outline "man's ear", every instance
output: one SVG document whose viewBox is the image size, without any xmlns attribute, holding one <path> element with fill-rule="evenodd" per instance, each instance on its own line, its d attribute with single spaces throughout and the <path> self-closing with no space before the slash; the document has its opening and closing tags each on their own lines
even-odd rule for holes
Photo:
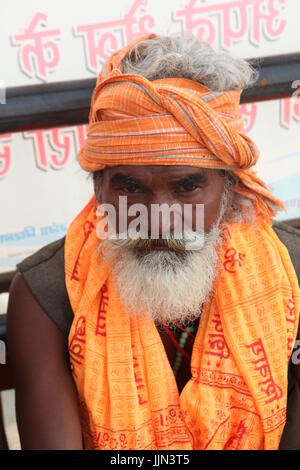
<svg viewBox="0 0 300 470">
<path fill-rule="evenodd" d="M 97 201 L 99 202 L 101 201 L 102 185 L 103 170 L 100 170 L 93 173 L 93 183 L 94 191 Z"/>
<path fill-rule="evenodd" d="M 231 206 L 233 202 L 234 196 L 234 191 L 230 191 L 228 195 L 228 206 Z M 234 182 L 233 185 L 234 187 Z"/>
<path fill-rule="evenodd" d="M 227 216 L 231 216 L 231 208 L 234 201 L 234 192 L 235 191 L 231 190 L 228 191 L 229 188 L 233 189 L 236 183 L 236 177 L 229 172 L 230 171 L 220 170 L 221 175 L 224 177 L 224 190 L 226 185 L 227 187 L 227 211 L 226 209 Z"/>
<path fill-rule="evenodd" d="M 98 198 L 97 191 L 97 187 L 95 173 L 92 174 L 93 182 L 93 187 L 96 198 L 97 200 Z"/>
</svg>

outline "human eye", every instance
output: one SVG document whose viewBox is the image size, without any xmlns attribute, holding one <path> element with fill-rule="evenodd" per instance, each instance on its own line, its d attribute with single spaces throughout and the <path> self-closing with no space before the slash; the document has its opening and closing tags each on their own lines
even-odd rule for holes
<svg viewBox="0 0 300 470">
<path fill-rule="evenodd" d="M 201 188 L 205 185 L 207 179 L 203 176 L 200 177 L 202 178 L 197 177 L 196 182 L 194 178 L 190 179 L 184 180 L 178 183 L 175 188 L 175 192 L 187 193 L 188 192 L 193 192 Z"/>
<path fill-rule="evenodd" d="M 142 192 L 142 188 L 138 185 L 133 183 L 129 184 L 127 184 L 121 187 L 120 186 L 120 190 L 124 192 L 125 193 L 132 194 L 136 193 L 140 193 Z"/>
<path fill-rule="evenodd" d="M 175 192 L 191 192 L 196 190 L 199 186 L 198 186 L 194 184 L 181 184 L 176 187 Z"/>
</svg>

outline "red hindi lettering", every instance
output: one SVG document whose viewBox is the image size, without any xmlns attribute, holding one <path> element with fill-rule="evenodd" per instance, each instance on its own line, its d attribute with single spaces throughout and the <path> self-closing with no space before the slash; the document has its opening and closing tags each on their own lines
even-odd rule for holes
<svg viewBox="0 0 300 470">
<path fill-rule="evenodd" d="M 57 129 L 52 129 L 49 133 L 49 137 L 50 137 L 49 141 L 51 146 L 55 151 L 55 153 L 52 152 L 50 155 L 50 159 L 51 165 L 54 169 L 61 169 L 65 167 L 68 161 L 70 156 L 71 142 L 71 136 L 66 134 L 71 130 L 67 129 L 59 129 L 55 128 Z"/>
<path fill-rule="evenodd" d="M 48 78 L 49 71 L 53 71 L 57 68 L 59 61 L 59 49 L 56 41 L 61 35 L 61 29 L 45 29 L 46 24 L 48 17 L 45 13 L 37 12 L 33 17 L 28 27 L 24 29 L 24 33 L 13 35 L 13 45 L 21 45 L 20 56 L 20 62 L 22 71 L 27 75 L 32 78 L 36 77 L 44 81 Z M 36 31 L 39 26 L 40 30 Z"/>
<path fill-rule="evenodd" d="M 213 334 L 209 333 L 209 349 L 205 351 L 205 354 L 217 356 L 227 359 L 230 355 L 230 352 L 223 334 Z"/>
<path fill-rule="evenodd" d="M 30 138 L 33 142 L 35 159 L 37 168 L 44 171 L 47 171 L 51 168 L 58 170 L 64 169 L 70 160 L 72 145 L 76 140 L 76 130 L 72 126 L 67 128 L 56 128 L 48 130 L 37 130 L 27 131 L 23 133 L 25 139 Z"/>
<path fill-rule="evenodd" d="M 283 32 L 286 26 L 286 20 L 280 17 L 282 16 L 281 7 L 285 5 L 285 0 L 278 0 L 279 4 L 278 8 L 275 8 L 275 0 L 237 0 L 209 5 L 203 5 L 197 0 L 190 0 L 182 10 L 178 10 L 174 12 L 174 18 L 179 18 L 184 23 L 183 29 L 194 34 L 203 42 L 211 44 L 215 42 L 217 38 L 217 31 L 219 31 L 219 38 L 220 46 L 224 49 L 230 50 L 233 44 L 239 42 L 249 34 L 253 44 L 259 45 L 261 41 L 261 32 L 263 29 L 268 39 L 272 40 L 279 37 Z"/>
<path fill-rule="evenodd" d="M 127 13 L 121 18 L 97 23 L 75 26 L 75 35 L 83 37 L 84 42 L 84 46 L 87 64 L 87 69 L 96 74 L 98 73 L 99 64 L 103 64 L 107 60 L 111 53 L 120 47 L 133 41 L 136 37 L 147 34 L 153 30 L 155 21 L 152 15 L 148 14 L 144 14 L 139 18 L 137 18 L 139 11 L 147 6 L 147 0 L 135 0 Z"/>
<path fill-rule="evenodd" d="M 290 97 L 292 98 L 288 98 L 280 100 L 280 122 L 281 126 L 287 129 L 290 129 L 293 120 L 296 122 L 300 122 L 300 99 L 297 97 Z"/>
<path fill-rule="evenodd" d="M 236 249 L 232 247 L 230 247 L 225 251 L 224 258 L 225 259 L 223 265 L 225 270 L 230 273 L 233 274 L 236 272 L 236 268 L 238 268 L 242 266 L 242 262 L 245 258 L 245 254 L 239 252 L 239 254 Z"/>
<path fill-rule="evenodd" d="M 244 121 L 244 127 L 243 131 L 244 133 L 248 133 L 252 131 L 254 126 L 255 126 L 257 115 L 257 110 L 258 108 L 256 103 L 246 103 L 248 104 L 244 104 L 240 105 L 240 111 L 243 117 Z"/>
<path fill-rule="evenodd" d="M 82 244 L 78 254 L 75 261 L 71 276 L 71 280 L 78 281 L 80 280 L 79 273 L 79 269 L 80 257 L 83 249 L 90 235 L 95 227 L 95 226 L 92 221 L 87 220 L 84 224 L 83 229 L 84 236 Z M 96 216 L 94 213 L 94 217 L 96 220 Z"/>
<path fill-rule="evenodd" d="M 246 345 L 247 348 L 250 348 L 255 355 L 258 356 L 259 356 L 262 352 L 264 357 L 265 355 L 265 351 L 262 342 L 261 338 L 258 338 L 257 340 L 249 345 Z"/>
<path fill-rule="evenodd" d="M 72 338 L 69 345 L 69 352 L 70 360 L 72 372 L 76 377 L 76 366 L 81 365 L 84 359 L 84 347 L 86 342 L 85 335 L 85 316 L 80 316 L 77 321 L 75 326 L 75 330 Z"/>
<path fill-rule="evenodd" d="M 97 335 L 106 336 L 106 317 L 108 305 L 108 290 L 106 284 L 104 284 L 101 289 L 100 294 L 100 298 L 97 321 L 96 330 L 95 334 Z"/>
<path fill-rule="evenodd" d="M 254 45 L 259 46 L 261 42 L 262 30 L 267 39 L 272 40 L 280 37 L 283 33 L 287 24 L 287 20 L 282 17 L 282 11 L 286 4 L 286 0 L 252 0 L 252 18 L 250 21 L 252 25 L 250 32 L 251 41 Z M 279 8 L 275 8 L 275 1 L 278 7 Z"/>
<path fill-rule="evenodd" d="M 7 176 L 11 167 L 11 149 L 10 145 L 11 141 L 11 134 L 4 134 L 0 135 L 0 178 L 3 178 Z"/>
</svg>

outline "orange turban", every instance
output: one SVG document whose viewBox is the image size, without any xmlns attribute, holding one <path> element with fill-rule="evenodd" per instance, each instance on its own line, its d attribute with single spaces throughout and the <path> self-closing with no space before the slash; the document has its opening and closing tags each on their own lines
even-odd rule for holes
<svg viewBox="0 0 300 470">
<path fill-rule="evenodd" d="M 168 78 L 150 81 L 140 75 L 122 73 L 122 60 L 137 43 L 143 40 L 157 38 L 154 33 L 139 38 L 124 48 L 112 54 L 100 73 L 92 98 L 89 120 L 88 134 L 84 145 L 79 154 L 79 159 L 82 169 L 93 172 L 109 166 L 124 165 L 185 165 L 229 170 L 239 179 L 234 191 L 253 201 L 258 213 L 272 217 L 277 210 L 284 208 L 283 203 L 273 196 L 266 185 L 250 168 L 257 162 L 259 150 L 253 141 L 243 131 L 243 119 L 238 108 L 242 89 L 223 92 L 216 92 L 197 82 L 182 78 Z"/>
</svg>

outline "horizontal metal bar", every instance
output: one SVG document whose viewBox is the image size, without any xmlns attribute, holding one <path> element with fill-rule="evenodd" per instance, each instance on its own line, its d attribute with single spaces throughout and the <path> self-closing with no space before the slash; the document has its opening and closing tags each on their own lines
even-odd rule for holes
<svg viewBox="0 0 300 470">
<path fill-rule="evenodd" d="M 0 314 L 0 341 L 6 341 L 6 314 Z"/>
<path fill-rule="evenodd" d="M 96 78 L 43 84 L 7 88 L 6 93 L 6 104 L 0 104 L 0 133 L 15 132 L 33 129 L 74 125 L 87 123 L 92 93 L 96 83 Z M 277 99 L 291 96 L 295 91 L 291 84 L 296 80 L 300 80 L 300 53 L 265 57 L 246 60 L 259 70 L 259 76 L 255 85 L 241 93 L 241 103 Z"/>
<path fill-rule="evenodd" d="M 6 104 L 0 105 L 0 133 L 13 132 L 17 132 L 31 129 L 57 127 L 87 123 L 92 93 L 95 86 L 95 79 L 80 80 L 33 85 L 22 87 L 16 87 L 8 88 L 6 92 Z"/>
<path fill-rule="evenodd" d="M 289 97 L 297 90 L 292 86 L 295 81 L 300 81 L 300 53 L 292 53 L 289 54 L 265 57 L 263 58 L 247 59 L 247 61 L 259 71 L 259 76 L 255 85 L 242 93 L 241 102 L 263 101 L 275 99 L 280 99 Z"/>
</svg>

